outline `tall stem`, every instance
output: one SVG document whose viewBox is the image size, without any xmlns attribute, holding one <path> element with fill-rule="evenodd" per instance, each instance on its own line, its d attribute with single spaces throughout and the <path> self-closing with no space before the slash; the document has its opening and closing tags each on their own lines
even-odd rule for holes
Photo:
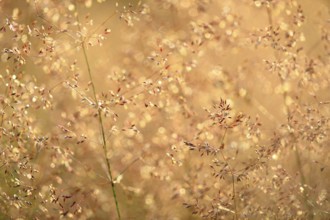
<svg viewBox="0 0 330 220">
<path fill-rule="evenodd" d="M 107 157 L 108 153 L 107 146 L 105 131 L 103 121 L 101 108 L 99 106 L 95 87 L 89 61 L 86 50 L 85 41 L 85 40 L 82 35 L 81 38 L 81 44 L 85 60 L 86 66 L 87 64 L 87 70 L 89 75 L 90 83 L 91 83 L 94 100 L 97 107 L 99 125 L 100 127 L 102 139 L 102 146 L 106 164 L 107 168 L 107 172 L 109 176 L 111 184 L 112 191 L 115 202 L 117 215 L 119 220 L 121 220 L 121 216 L 120 213 L 118 200 L 116 192 L 111 169 L 111 165 L 109 160 Z M 79 17 L 77 16 L 78 24 L 79 22 Z M 78 26 L 79 30 L 81 33 L 80 26 Z"/>
<path fill-rule="evenodd" d="M 311 220 L 313 219 L 313 210 L 312 206 L 308 203 L 308 195 L 305 187 L 306 183 L 306 179 L 305 178 L 301 161 L 301 158 L 299 153 L 298 148 L 295 143 L 297 140 L 294 136 L 294 134 L 290 133 L 292 143 L 294 143 L 294 147 L 293 148 L 295 155 L 297 165 L 300 176 L 300 184 L 302 188 L 303 192 L 303 197 L 306 209 L 307 209 L 308 215 L 308 219 Z M 283 97 L 285 109 L 285 113 L 287 118 L 287 122 L 290 127 L 291 127 L 290 116 L 291 112 L 289 107 L 287 103 L 287 100 L 289 96 L 287 91 L 283 91 Z M 269 24 L 271 26 L 273 26 L 272 12 L 270 7 L 267 7 L 267 12 Z M 282 78 L 279 74 L 280 84 L 281 84 L 283 88 L 285 83 L 286 78 Z M 274 51 L 274 55 L 277 60 L 278 60 L 278 55 L 277 57 L 276 51 Z"/>
<path fill-rule="evenodd" d="M 238 220 L 238 204 L 236 196 L 235 181 L 235 177 L 234 172 L 231 166 L 228 161 L 224 155 L 222 151 L 220 151 L 221 155 L 223 159 L 226 163 L 228 166 L 229 170 L 231 174 L 232 182 L 232 188 L 233 198 L 235 214 L 234 217 L 235 220 Z M 221 139 L 221 145 L 223 145 L 224 144 L 224 140 L 227 133 L 227 128 L 226 128 L 224 133 Z"/>
</svg>

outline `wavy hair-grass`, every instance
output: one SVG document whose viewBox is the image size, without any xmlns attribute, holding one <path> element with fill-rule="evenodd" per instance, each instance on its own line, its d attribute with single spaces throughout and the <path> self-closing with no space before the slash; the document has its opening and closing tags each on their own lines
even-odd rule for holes
<svg viewBox="0 0 330 220">
<path fill-rule="evenodd" d="M 7 219 L 236 219 L 330 219 L 329 191 L 329 104 L 329 5 L 327 1 L 252 0 L 234 1 L 193 1 L 150 1 L 62 0 L 36 0 L 16 1 L 2 0 L 0 4 L 0 197 L 0 219 Z"/>
</svg>

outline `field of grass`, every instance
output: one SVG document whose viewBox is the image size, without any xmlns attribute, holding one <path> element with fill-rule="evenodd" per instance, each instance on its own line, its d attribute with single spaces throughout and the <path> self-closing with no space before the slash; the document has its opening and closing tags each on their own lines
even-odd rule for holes
<svg viewBox="0 0 330 220">
<path fill-rule="evenodd" d="M 136 220 L 247 219 L 280 219 L 322 220 L 330 219 L 330 44 L 330 2 L 325 0 L 121 0 L 117 2 L 106 0 L 0 0 L 0 219 L 132 219 Z"/>
</svg>

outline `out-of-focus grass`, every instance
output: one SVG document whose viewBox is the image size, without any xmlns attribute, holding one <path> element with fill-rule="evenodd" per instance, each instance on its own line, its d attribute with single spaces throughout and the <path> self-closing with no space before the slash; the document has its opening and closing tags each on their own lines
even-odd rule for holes
<svg viewBox="0 0 330 220">
<path fill-rule="evenodd" d="M 0 111 L 3 116 L 0 136 L 1 218 L 22 218 L 57 219 L 62 217 L 84 219 L 116 219 L 116 210 L 104 157 L 109 159 L 114 178 L 120 211 L 124 219 L 198 219 L 204 217 L 208 219 L 308 219 L 313 214 L 315 219 L 327 219 L 329 204 L 327 199 L 329 182 L 329 154 L 326 147 L 329 142 L 329 70 L 329 3 L 325 1 L 241 1 L 213 1 L 120 1 L 118 5 L 111 1 L 44 1 L 1 1 L 1 26 L 6 28 L 0 32 L 1 62 Z M 91 82 L 81 46 L 81 39 L 86 39 L 86 53 L 93 78 Z M 220 119 L 230 124 L 239 112 L 246 116 L 232 128 L 226 127 Z M 225 112 L 214 106 L 221 98 L 232 108 Z M 299 160 L 295 155 L 294 146 L 299 148 Z M 104 143 L 100 131 L 100 124 L 104 130 Z M 16 62 L 20 55 L 26 63 Z M 232 185 L 237 186 L 233 196 Z M 236 211 L 233 198 L 237 198 Z M 95 97 L 93 93 L 92 82 L 95 86 Z M 233 173 L 228 171 L 228 167 L 233 167 Z M 215 178 L 220 173 L 223 179 Z M 122 179 L 116 178 L 123 172 Z"/>
</svg>

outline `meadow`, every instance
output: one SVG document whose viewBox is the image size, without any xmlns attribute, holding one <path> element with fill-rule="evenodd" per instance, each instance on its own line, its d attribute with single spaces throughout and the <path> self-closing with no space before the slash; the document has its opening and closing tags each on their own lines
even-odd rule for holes
<svg viewBox="0 0 330 220">
<path fill-rule="evenodd" d="M 131 0 L 112 1 L 108 0 L 0 0 L 0 219 L 82 219 L 142 219 L 178 220 L 219 219 L 322 220 L 330 219 L 330 61 L 330 2 L 326 0 Z"/>
</svg>

